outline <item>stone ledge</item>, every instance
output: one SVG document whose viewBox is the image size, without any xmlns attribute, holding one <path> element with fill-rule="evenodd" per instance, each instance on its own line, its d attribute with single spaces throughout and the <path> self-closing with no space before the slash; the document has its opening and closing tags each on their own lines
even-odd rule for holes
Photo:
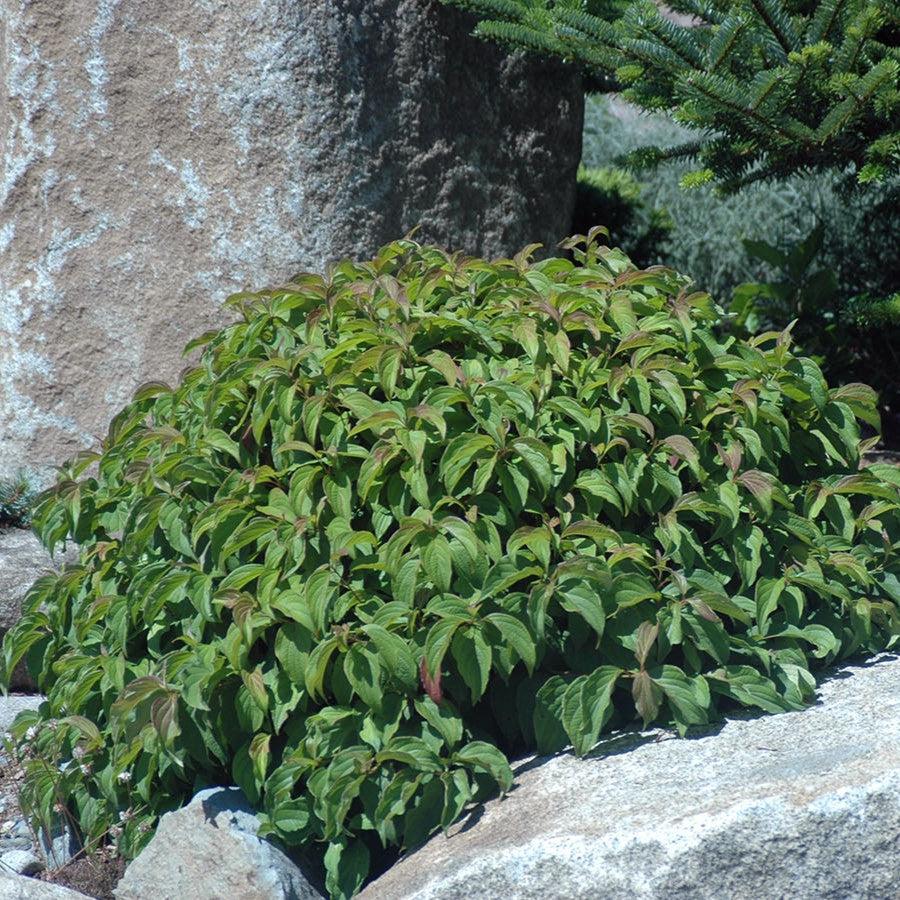
<svg viewBox="0 0 900 900">
<path fill-rule="evenodd" d="M 816 705 L 800 712 L 730 719 L 718 732 L 684 740 L 660 740 L 661 734 L 611 742 L 586 761 L 568 755 L 523 761 L 517 768 L 517 786 L 506 799 L 491 802 L 399 863 L 361 893 L 366 900 L 446 900 L 501 897 L 612 900 L 625 897 L 646 900 L 757 900 L 761 897 L 790 897 L 794 900 L 879 900 L 900 895 L 900 656 L 886 655 L 833 672 L 821 685 Z"/>
</svg>

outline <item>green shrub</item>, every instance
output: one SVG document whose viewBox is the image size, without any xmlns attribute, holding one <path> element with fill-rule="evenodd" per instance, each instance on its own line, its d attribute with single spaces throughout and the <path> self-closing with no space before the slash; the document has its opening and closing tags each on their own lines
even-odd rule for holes
<svg viewBox="0 0 900 900">
<path fill-rule="evenodd" d="M 624 169 L 613 167 L 588 168 L 579 166 L 572 232 L 586 234 L 593 226 L 602 223 L 608 228 L 611 239 L 623 250 L 636 265 L 643 267 L 661 262 L 672 226 L 672 221 L 664 209 L 651 207 L 642 196 L 643 190 L 636 178 Z"/>
<path fill-rule="evenodd" d="M 779 327 L 795 320 L 792 333 L 798 345 L 824 367 L 827 374 L 840 382 L 851 381 L 858 372 L 870 372 L 870 381 L 879 394 L 884 442 L 895 447 L 900 439 L 900 389 L 894 374 L 899 361 L 897 349 L 900 325 L 900 294 L 873 296 L 868 293 L 853 294 L 842 289 L 840 272 L 823 264 L 824 260 L 835 255 L 834 248 L 825 254 L 825 226 L 820 224 L 802 240 L 786 248 L 780 248 L 763 241 L 744 241 L 748 256 L 763 262 L 770 273 L 769 280 L 738 285 L 733 292 L 730 309 L 735 315 L 728 328 L 744 334 Z M 846 254 L 857 259 L 860 255 L 854 248 L 844 247 Z M 881 281 L 878 286 L 885 291 L 889 282 Z M 855 274 L 862 275 L 862 267 L 857 267 Z"/>
<path fill-rule="evenodd" d="M 30 523 L 31 506 L 35 499 L 37 492 L 34 481 L 25 470 L 19 470 L 13 477 L 6 479 L 0 479 L 0 528 L 8 527 L 27 528 Z"/>
<path fill-rule="evenodd" d="M 811 669 L 855 653 L 896 645 L 900 631 L 900 471 L 882 465 L 859 471 L 857 416 L 872 420 L 874 397 L 862 384 L 829 390 L 814 362 L 792 355 L 788 332 L 743 341 L 713 336 L 720 311 L 669 269 L 636 270 L 621 252 L 572 239 L 574 260 L 517 258 L 489 263 L 399 241 L 365 264 L 340 263 L 325 278 L 304 274 L 287 286 L 230 300 L 242 320 L 196 342 L 204 356 L 177 388 L 148 384 L 113 422 L 100 457 L 85 455 L 70 463 L 36 510 L 35 527 L 49 549 L 70 538 L 82 545 L 80 563 L 34 584 L 22 620 L 3 642 L 6 673 L 25 653 L 48 701 L 17 719 L 12 732 L 31 746 L 23 799 L 43 819 L 64 803 L 88 835 L 116 834 L 125 855 L 137 853 L 157 816 L 208 783 L 236 781 L 261 811 L 263 830 L 294 846 L 323 842 L 329 892 L 344 897 L 356 890 L 382 847 L 412 846 L 512 779 L 505 754 L 591 749 L 604 729 L 658 721 L 685 731 L 738 704 L 773 711 L 801 708 L 814 693 Z"/>
</svg>

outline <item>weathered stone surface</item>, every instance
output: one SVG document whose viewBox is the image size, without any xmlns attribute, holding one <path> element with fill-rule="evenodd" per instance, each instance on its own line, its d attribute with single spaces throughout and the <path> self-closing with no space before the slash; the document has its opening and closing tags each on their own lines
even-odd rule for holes
<svg viewBox="0 0 900 900">
<path fill-rule="evenodd" d="M 87 895 L 64 887 L 33 878 L 19 875 L 0 869 L 0 897 L 4 900 L 85 900 Z"/>
<path fill-rule="evenodd" d="M 363 891 L 360 900 L 455 900 L 499 897 L 610 900 L 631 896 L 643 900 L 756 900 L 765 896 L 805 900 L 876 900 L 900 896 L 900 658 L 895 656 L 844 669 L 822 684 L 818 705 L 800 712 L 728 721 L 719 732 L 694 739 L 636 742 L 611 741 L 597 758 L 581 761 L 569 755 L 529 761 L 519 767 L 518 786 L 505 800 L 489 803 L 482 811 L 403 860 Z"/>
<path fill-rule="evenodd" d="M 13 849 L 0 855 L 0 870 L 11 872 L 22 875 L 34 875 L 45 869 L 44 864 L 30 849 Z"/>
<path fill-rule="evenodd" d="M 105 435 L 108 421 L 143 380 L 175 380 L 183 365 L 181 349 L 189 338 L 226 320 L 219 303 L 232 291 L 276 283 L 301 268 L 318 268 L 340 255 L 364 256 L 421 223 L 421 238 L 491 255 L 513 251 L 529 241 L 556 241 L 568 230 L 581 137 L 582 100 L 578 78 L 556 65 L 508 55 L 468 35 L 472 21 L 432 0 L 250 0 L 240 3 L 211 0 L 0 0 L 0 476 L 19 467 L 53 465 Z"/>
<path fill-rule="evenodd" d="M 152 840 L 127 869 L 115 892 L 117 900 L 206 900 L 237 898 L 244 900 L 319 900 L 323 895 L 312 886 L 300 868 L 271 843 L 256 836 L 258 821 L 239 788 L 214 788 L 199 792 L 186 807 L 163 816 Z"/>
<path fill-rule="evenodd" d="M 64 552 L 58 552 L 53 559 L 43 547 L 38 539 L 31 531 L 20 529 L 0 530 L 0 638 L 19 620 L 22 600 L 36 578 L 45 573 L 77 559 L 77 548 L 70 544 Z M 34 681 L 21 663 L 13 673 L 10 686 L 12 690 L 29 691 L 37 690 Z"/>
</svg>

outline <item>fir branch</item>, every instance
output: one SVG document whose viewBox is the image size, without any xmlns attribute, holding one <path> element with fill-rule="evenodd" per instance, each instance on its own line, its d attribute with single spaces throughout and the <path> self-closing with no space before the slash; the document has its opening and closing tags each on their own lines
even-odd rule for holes
<svg viewBox="0 0 900 900">
<path fill-rule="evenodd" d="M 758 73 L 754 80 L 749 107 L 756 112 L 768 98 L 774 93 L 776 88 L 780 86 L 784 71 L 783 67 L 776 69 L 771 69 Z"/>
<path fill-rule="evenodd" d="M 716 35 L 707 48 L 707 57 L 706 70 L 713 73 L 731 54 L 748 25 L 747 20 L 737 11 L 736 13 L 730 15 L 720 26 Z"/>
<path fill-rule="evenodd" d="M 807 43 L 817 43 L 821 41 L 827 41 L 844 7 L 847 0 L 825 0 L 820 5 L 813 18 L 807 33 Z"/>
<path fill-rule="evenodd" d="M 734 89 L 722 79 L 707 73 L 697 73 L 686 80 L 687 87 L 696 91 L 709 100 L 720 105 L 740 117 L 747 118 L 757 123 L 760 127 L 777 135 L 786 141 L 791 142 L 798 140 L 808 141 L 807 137 L 787 130 L 776 121 L 763 116 L 756 110 L 749 108 L 741 103 Z"/>
<path fill-rule="evenodd" d="M 697 17 L 698 26 L 685 28 L 666 19 L 651 0 L 442 0 L 447 3 L 485 10 L 479 32 L 506 44 L 575 61 L 597 76 L 596 84 L 626 84 L 623 96 L 645 110 L 666 110 L 699 135 L 695 153 L 726 191 L 751 180 L 817 169 L 853 167 L 862 183 L 882 179 L 897 171 L 900 161 L 892 141 L 879 142 L 892 132 L 897 116 L 900 51 L 895 37 L 900 26 L 900 4 L 892 0 L 670 0 L 670 9 Z M 644 153 L 644 159 L 663 160 L 659 154 Z"/>
<path fill-rule="evenodd" d="M 877 65 L 857 82 L 858 93 L 851 90 L 850 96 L 832 109 L 817 129 L 815 136 L 818 141 L 825 142 L 848 123 L 874 95 L 882 85 L 890 81 L 896 82 L 900 69 L 896 62 L 886 59 Z"/>
<path fill-rule="evenodd" d="M 584 35 L 606 46 L 612 47 L 616 45 L 617 36 L 615 30 L 611 24 L 597 17 L 580 10 L 573 10 L 566 8 L 558 7 L 554 9 L 554 18 L 566 26 L 576 29 Z"/>
<path fill-rule="evenodd" d="M 479 23 L 474 31 L 477 36 L 495 39 L 501 43 L 522 47 L 546 55 L 566 55 L 566 49 L 561 43 L 544 32 L 529 26 L 501 21 L 486 20 Z"/>
<path fill-rule="evenodd" d="M 798 39 L 791 26 L 789 18 L 779 6 L 772 0 L 750 0 L 751 4 L 783 49 L 786 55 L 796 49 L 798 45 Z"/>
</svg>

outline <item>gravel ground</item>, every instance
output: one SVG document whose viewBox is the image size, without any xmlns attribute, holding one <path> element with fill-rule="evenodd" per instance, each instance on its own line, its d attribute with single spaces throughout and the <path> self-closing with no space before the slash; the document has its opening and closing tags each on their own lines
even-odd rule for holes
<svg viewBox="0 0 900 900">
<path fill-rule="evenodd" d="M 0 868 L 20 874 L 36 874 L 45 867 L 36 849 L 31 831 L 21 814 L 18 801 L 18 788 L 20 777 L 19 769 L 9 758 L 5 750 L 0 744 Z M 36 708 L 42 700 L 40 696 L 10 695 L 0 698 L 0 734 L 7 731 L 17 714 L 23 710 Z"/>
</svg>

